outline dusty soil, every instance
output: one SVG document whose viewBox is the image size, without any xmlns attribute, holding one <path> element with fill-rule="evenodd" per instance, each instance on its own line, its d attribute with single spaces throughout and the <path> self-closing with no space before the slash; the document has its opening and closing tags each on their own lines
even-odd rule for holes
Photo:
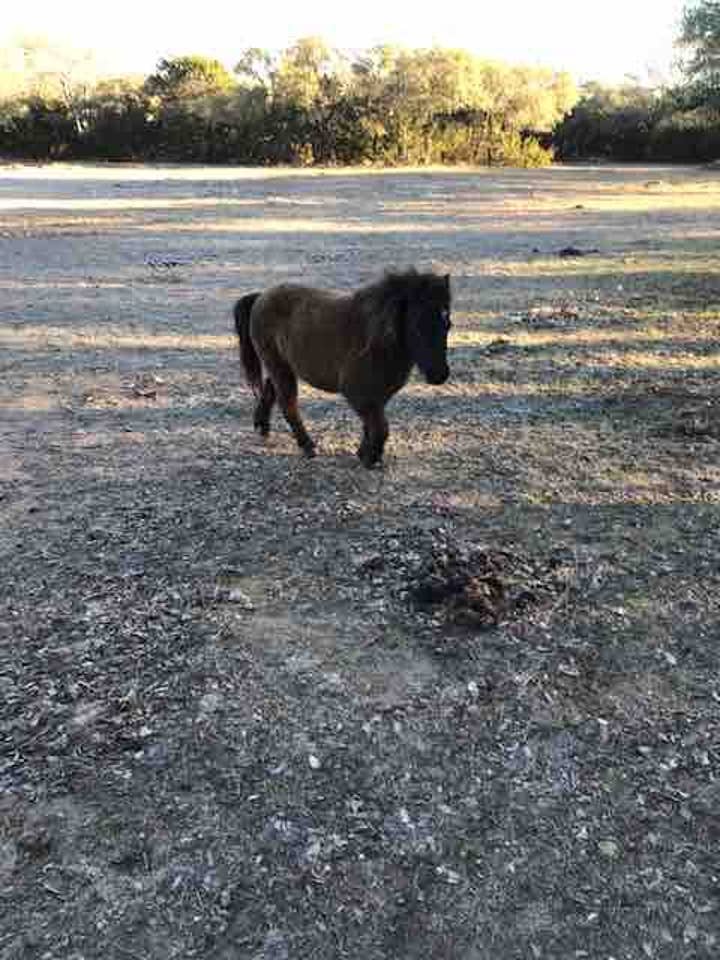
<svg viewBox="0 0 720 960">
<path fill-rule="evenodd" d="M 66 167 L 0 167 L 0 958 L 137 958 L 439 960 L 716 958 L 720 949 L 720 684 L 718 671 L 720 447 L 720 181 L 712 170 L 572 168 L 535 172 L 320 172 Z M 354 458 L 359 426 L 341 401 L 306 390 L 302 407 L 321 454 L 311 463 L 300 458 L 282 422 L 266 443 L 251 432 L 251 397 L 241 381 L 230 324 L 234 297 L 288 278 L 339 288 L 359 286 L 388 265 L 449 270 L 455 294 L 450 383 L 431 389 L 415 378 L 389 409 L 392 430 L 385 469 L 367 473 Z"/>
</svg>

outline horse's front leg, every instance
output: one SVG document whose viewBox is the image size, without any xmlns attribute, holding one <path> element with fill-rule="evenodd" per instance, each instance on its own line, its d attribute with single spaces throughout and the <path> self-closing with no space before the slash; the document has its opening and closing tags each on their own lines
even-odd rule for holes
<svg viewBox="0 0 720 960">
<path fill-rule="evenodd" d="M 357 451 L 358 456 L 365 467 L 370 468 L 382 461 L 384 448 L 389 432 L 388 423 L 382 407 L 375 407 L 359 412 L 363 422 L 363 439 Z"/>
</svg>

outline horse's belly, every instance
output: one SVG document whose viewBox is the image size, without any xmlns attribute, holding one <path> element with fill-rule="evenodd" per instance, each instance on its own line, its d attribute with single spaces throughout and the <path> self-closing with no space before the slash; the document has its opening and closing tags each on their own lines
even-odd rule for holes
<svg viewBox="0 0 720 960">
<path fill-rule="evenodd" d="M 337 376 L 333 377 L 321 372 L 313 372 L 305 373 L 298 371 L 301 379 L 314 388 L 325 392 L 334 393 L 338 393 L 338 385 Z"/>
<path fill-rule="evenodd" d="M 323 357 L 320 351 L 305 350 L 304 352 L 288 350 L 286 354 L 294 371 L 300 380 L 319 390 L 332 393 L 337 393 L 339 388 L 338 373 L 334 364 L 328 361 L 328 357 Z"/>
</svg>

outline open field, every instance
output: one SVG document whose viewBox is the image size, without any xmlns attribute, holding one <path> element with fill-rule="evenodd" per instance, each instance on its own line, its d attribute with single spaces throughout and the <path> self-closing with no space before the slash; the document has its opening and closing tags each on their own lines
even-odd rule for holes
<svg viewBox="0 0 720 960">
<path fill-rule="evenodd" d="M 7 166 L 0 174 L 0 959 L 405 960 L 716 959 L 720 951 L 720 179 L 717 171 L 670 168 L 561 168 L 539 171 L 289 171 Z M 432 389 L 416 378 L 388 407 L 391 430 L 384 470 L 365 472 L 354 456 L 360 426 L 342 401 L 305 389 L 301 405 L 320 456 L 304 462 L 280 419 L 267 443 L 252 434 L 250 394 L 240 377 L 230 313 L 236 296 L 289 278 L 346 289 L 408 264 L 452 273 L 455 293 L 449 383 Z M 503 597 L 494 617 L 460 616 L 451 603 L 420 604 L 415 590 L 429 569 L 472 568 L 478 557 L 496 564 Z"/>
</svg>

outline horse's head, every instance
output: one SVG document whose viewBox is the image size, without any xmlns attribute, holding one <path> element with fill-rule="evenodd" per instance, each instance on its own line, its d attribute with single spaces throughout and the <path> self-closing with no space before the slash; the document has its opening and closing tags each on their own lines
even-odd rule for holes
<svg viewBox="0 0 720 960">
<path fill-rule="evenodd" d="M 433 274 L 410 274 L 408 278 L 407 312 L 406 319 L 406 341 L 413 362 L 424 375 L 428 383 L 436 385 L 444 383 L 449 378 L 449 369 L 447 361 L 447 339 L 450 328 L 450 279 L 448 275 L 440 276 Z"/>
</svg>

